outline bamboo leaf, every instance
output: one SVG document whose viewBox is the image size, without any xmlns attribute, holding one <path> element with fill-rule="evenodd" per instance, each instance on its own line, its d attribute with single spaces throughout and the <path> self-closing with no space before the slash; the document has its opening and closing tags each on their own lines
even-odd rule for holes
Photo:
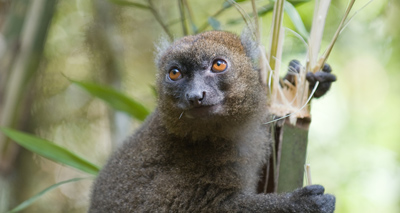
<svg viewBox="0 0 400 213">
<path fill-rule="evenodd" d="M 40 138 L 30 134 L 25 133 L 15 130 L 7 128 L 0 128 L 0 129 L 4 134 L 23 147 L 33 152 L 56 162 L 64 164 L 90 174 L 96 175 L 100 169 L 98 166 L 90 162 L 66 149 L 51 142 Z"/>
<path fill-rule="evenodd" d="M 262 8 L 258 10 L 258 16 L 261 17 L 266 15 L 273 11 L 274 4 L 275 0 L 271 0 L 269 3 L 261 7 Z M 312 1 L 310 0 L 294 0 L 290 1 L 287 1 L 285 2 L 290 3 L 295 7 L 307 2 Z M 234 25 L 243 22 L 243 19 L 241 18 L 237 18 L 239 19 L 234 19 L 228 20 L 227 24 Z M 248 16 L 252 17 L 255 15 L 252 13 Z"/>
<path fill-rule="evenodd" d="M 286 12 L 292 21 L 297 30 L 304 38 L 308 38 L 309 34 L 305 27 L 305 26 L 299 14 L 295 8 L 292 4 L 286 1 L 284 5 L 284 8 Z"/>
<path fill-rule="evenodd" d="M 219 16 L 225 11 L 233 5 L 233 2 L 237 2 L 236 3 L 247 1 L 248 0 L 226 0 L 222 6 L 222 8 L 217 11 L 212 15 L 210 17 L 214 19 Z M 195 31 L 193 32 L 202 32 L 210 25 L 210 19 L 208 19 L 207 22 L 206 22 L 202 25 Z"/>
<path fill-rule="evenodd" d="M 225 1 L 223 4 L 223 8 L 228 8 L 232 6 L 232 3 L 229 1 Z M 248 0 L 231 0 L 234 2 L 238 3 L 243 2 Z"/>
<path fill-rule="evenodd" d="M 211 27 L 215 30 L 221 30 L 221 25 L 219 21 L 212 17 L 210 17 L 209 16 L 208 21 Z"/>
<path fill-rule="evenodd" d="M 89 179 L 87 178 L 74 178 L 72 179 L 71 179 L 54 184 L 35 195 L 27 200 L 26 200 L 20 204 L 16 207 L 9 211 L 8 213 L 12 213 L 21 211 L 26 208 L 30 205 L 32 204 L 40 198 L 46 193 L 62 185 L 67 183 L 76 182 L 82 180 Z"/>
<path fill-rule="evenodd" d="M 274 4 L 274 2 L 270 2 L 270 3 L 264 6 L 259 10 L 258 9 L 258 14 L 260 17 L 264 16 L 270 12 L 274 11 L 273 10 Z M 253 17 L 253 14 L 252 15 Z"/>
<path fill-rule="evenodd" d="M 273 11 L 274 2 L 271 2 L 266 5 L 262 7 L 257 12 L 259 17 L 266 16 L 264 15 L 268 14 L 268 13 Z M 242 22 L 243 22 L 243 18 L 236 18 L 238 19 L 234 19 L 228 20 L 227 24 L 233 25 L 238 24 Z M 252 17 L 255 15 L 252 13 L 248 16 Z"/>
<path fill-rule="evenodd" d="M 117 110 L 122 111 L 139 120 L 143 121 L 149 114 L 149 110 L 143 106 L 143 105 L 131 98 L 112 88 L 107 87 L 92 83 L 84 82 L 80 82 L 72 80 L 70 81 L 80 87 L 84 89 L 91 94 L 96 97 L 101 99 L 109 104 L 113 109 Z"/>
<path fill-rule="evenodd" d="M 123 0 L 108 0 L 112 3 L 117 5 L 124 6 L 135 7 L 141 9 L 150 9 L 150 7 L 146 5 L 134 2 Z"/>
<path fill-rule="evenodd" d="M 198 31 L 198 27 L 193 23 L 190 23 L 190 26 L 193 33 L 194 31 L 195 35 Z"/>
</svg>

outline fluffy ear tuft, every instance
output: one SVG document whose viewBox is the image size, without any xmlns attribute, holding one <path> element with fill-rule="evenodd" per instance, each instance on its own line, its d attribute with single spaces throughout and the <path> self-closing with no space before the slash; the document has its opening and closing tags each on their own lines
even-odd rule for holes
<svg viewBox="0 0 400 213">
<path fill-rule="evenodd" d="M 167 37 L 163 36 L 164 37 L 160 37 L 160 38 L 155 44 L 155 63 L 159 68 L 159 63 L 161 60 L 162 55 L 164 54 L 167 49 L 171 46 L 171 43 Z"/>
<path fill-rule="evenodd" d="M 245 48 L 246 54 L 252 60 L 254 67 L 258 67 L 258 64 L 260 53 L 259 45 L 256 40 L 254 34 L 249 28 L 245 28 L 242 33 L 241 36 L 241 42 L 244 48 Z"/>
<path fill-rule="evenodd" d="M 262 85 L 266 86 L 267 84 L 266 79 L 267 81 L 267 71 L 266 67 L 267 65 L 267 61 L 265 53 L 263 49 L 259 43 L 257 42 L 254 34 L 249 28 L 245 28 L 242 33 L 241 36 L 241 42 L 246 52 L 246 55 L 251 59 L 253 66 L 254 69 L 259 71 L 259 80 Z"/>
</svg>

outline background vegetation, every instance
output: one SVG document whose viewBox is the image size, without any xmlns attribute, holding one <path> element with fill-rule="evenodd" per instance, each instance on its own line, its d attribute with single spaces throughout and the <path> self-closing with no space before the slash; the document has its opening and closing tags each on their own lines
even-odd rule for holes
<svg viewBox="0 0 400 213">
<path fill-rule="evenodd" d="M 159 21 L 167 25 L 172 36 L 180 37 L 185 33 L 180 23 L 179 2 L 188 3 L 192 12 L 187 14 L 187 29 L 189 33 L 206 26 L 206 30 L 212 29 L 207 20 L 215 27 L 240 34 L 245 24 L 237 10 L 233 7 L 218 13 L 224 4 L 223 0 L 188 1 L 137 0 L 132 2 L 140 4 L 128 4 L 118 0 L 100 0 L 96 1 L 72 0 L 47 1 L 39 0 L 47 5 L 43 11 L 51 11 L 54 2 L 53 17 L 49 23 L 48 34 L 38 36 L 44 43 L 44 50 L 32 48 L 32 55 L 42 56 L 38 63 L 27 63 L 26 67 L 33 69 L 17 88 L 22 93 L 18 108 L 18 119 L 8 126 L 32 133 L 64 147 L 98 165 L 103 165 L 111 152 L 140 124 L 140 120 L 131 117 L 126 113 L 113 111 L 106 102 L 94 97 L 71 80 L 96 83 L 117 89 L 141 103 L 149 110 L 154 109 L 156 100 L 153 87 L 156 70 L 153 62 L 155 46 L 159 39 L 167 36 Z M 400 2 L 393 0 L 376 0 L 360 11 L 341 35 L 328 61 L 332 66 L 338 79 L 327 96 L 313 101 L 308 156 L 307 160 L 312 166 L 313 182 L 323 184 L 328 192 L 337 195 L 337 212 L 400 212 L 400 110 L 400 70 L 400 30 L 397 26 L 400 19 Z M 1 146 L 2 156 L 0 164 L 0 212 L 5 212 L 44 189 L 56 183 L 74 178 L 89 177 L 86 173 L 55 163 L 9 143 L 7 147 Z M 26 0 L 2 1 L 0 3 L 0 24 L 2 32 L 0 39 L 0 106 L 2 119 L 7 116 L 4 111 L 6 93 L 10 91 L 10 74 L 16 70 L 15 66 L 11 66 L 26 49 L 18 40 L 24 25 L 18 22 L 10 24 L 6 21 L 13 12 L 17 21 L 23 19 L 33 1 Z M 41 196 L 39 200 L 27 208 L 25 212 L 86 212 L 88 204 L 92 178 L 63 185 Z M 285 71 L 288 60 L 305 58 L 306 47 L 292 32 L 286 32 L 283 66 Z M 324 49 L 336 30 L 347 4 L 347 0 L 332 1 L 326 27 Z M 307 29 L 310 30 L 314 0 L 295 5 Z M 268 44 L 272 13 L 261 16 L 263 43 Z M 268 9 L 269 0 L 257 0 L 259 10 Z M 369 0 L 357 0 L 353 12 L 364 6 Z M 242 1 L 240 5 L 251 14 L 251 1 Z M 289 17 L 285 15 L 285 27 L 296 30 Z M 141 5 L 153 5 L 151 10 Z M 47 13 L 41 12 L 45 19 Z"/>
</svg>

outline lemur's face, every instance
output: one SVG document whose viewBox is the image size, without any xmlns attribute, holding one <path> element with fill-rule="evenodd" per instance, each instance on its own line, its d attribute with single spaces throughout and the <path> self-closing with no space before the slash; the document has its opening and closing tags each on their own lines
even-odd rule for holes
<svg viewBox="0 0 400 213">
<path fill-rule="evenodd" d="M 161 57 L 162 62 L 159 65 L 159 76 L 158 80 L 160 99 L 160 104 L 167 106 L 168 110 L 178 111 L 176 112 L 186 119 L 196 118 L 197 119 L 209 119 L 216 116 L 221 117 L 232 116 L 243 113 L 247 113 L 255 100 L 257 96 L 256 92 L 261 92 L 258 90 L 254 91 L 254 84 L 259 84 L 259 76 L 257 71 L 253 69 L 250 58 L 246 56 L 244 48 L 241 43 L 240 39 L 236 36 L 227 32 L 213 31 L 198 35 L 186 37 L 174 43 Z"/>
</svg>

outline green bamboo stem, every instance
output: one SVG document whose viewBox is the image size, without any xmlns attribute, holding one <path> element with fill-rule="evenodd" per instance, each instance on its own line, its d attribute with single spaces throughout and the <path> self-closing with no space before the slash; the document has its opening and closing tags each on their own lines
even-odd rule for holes
<svg viewBox="0 0 400 213">
<path fill-rule="evenodd" d="M 283 19 L 284 0 L 276 0 L 274 7 L 272 34 L 270 49 L 269 54 L 269 69 L 268 78 L 266 81 L 269 87 L 270 91 L 270 100 L 274 100 L 272 93 L 273 94 L 277 92 L 278 88 L 274 88 L 280 84 L 273 81 L 277 80 L 276 76 L 279 76 L 279 70 L 276 64 L 276 59 L 280 59 L 282 51 L 281 51 L 283 39 L 281 35 L 283 29 L 282 25 Z M 280 121 L 272 124 L 272 132 L 274 132 L 274 136 L 272 146 L 272 153 L 269 159 L 269 163 L 265 172 L 265 187 L 267 193 L 276 192 L 277 190 L 277 183 L 279 176 L 280 153 L 281 149 L 281 145 L 283 126 L 279 126 Z"/>
<path fill-rule="evenodd" d="M 279 44 L 280 43 L 279 41 L 282 27 L 283 17 L 284 0 L 278 0 L 275 2 L 274 11 L 274 23 L 272 33 L 272 37 L 270 53 L 270 66 L 272 70 L 275 70 L 276 65 L 276 61 L 275 59 L 277 56 Z"/>
<path fill-rule="evenodd" d="M 311 121 L 306 119 L 304 120 L 298 119 L 296 125 L 291 125 L 287 118 L 284 128 L 282 128 L 283 134 L 281 145 L 279 164 L 279 168 L 277 169 L 279 173 L 279 178 L 277 182 L 277 192 L 287 192 L 292 191 L 303 186 L 304 166 L 306 161 L 306 157 L 308 138 L 308 128 Z"/>
<path fill-rule="evenodd" d="M 272 33 L 271 46 L 269 54 L 269 64 L 270 70 L 268 76 L 267 82 L 270 82 L 269 86 L 270 86 L 271 91 L 269 92 L 273 92 L 275 86 L 273 81 L 270 81 L 277 72 L 276 67 L 277 69 L 277 64 L 276 60 L 277 58 L 281 58 L 279 55 L 282 42 L 281 34 L 283 29 L 282 25 L 283 21 L 284 4 L 284 0 L 278 0 L 275 2 L 274 9 L 273 26 Z"/>
</svg>

